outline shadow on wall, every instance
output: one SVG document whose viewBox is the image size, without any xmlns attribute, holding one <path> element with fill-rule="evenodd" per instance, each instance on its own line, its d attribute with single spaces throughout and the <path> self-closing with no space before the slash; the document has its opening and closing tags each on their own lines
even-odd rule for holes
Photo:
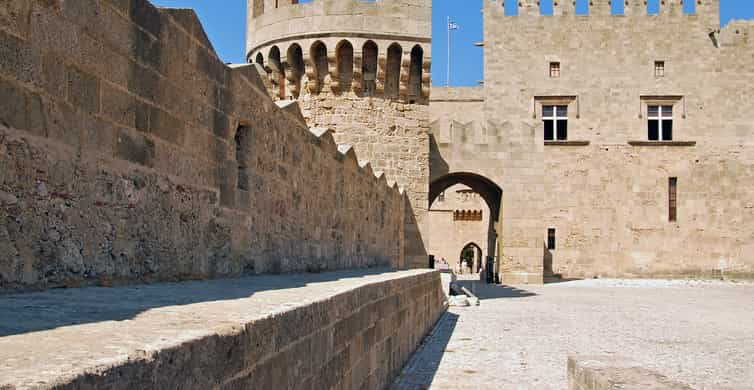
<svg viewBox="0 0 754 390">
<path fill-rule="evenodd" d="M 429 268 L 428 251 L 424 244 L 420 227 L 415 215 L 414 210 L 408 196 L 404 196 L 405 209 L 404 216 L 404 235 L 405 251 L 404 249 L 405 266 L 399 265 L 399 268 Z"/>
<path fill-rule="evenodd" d="M 460 287 L 464 287 L 470 291 L 480 299 L 483 300 L 487 299 L 510 298 L 524 298 L 537 295 L 536 293 L 510 286 L 503 285 L 487 284 L 484 282 L 476 280 L 461 280 L 454 282 Z"/>
<path fill-rule="evenodd" d="M 257 293 L 276 290 L 304 287 L 311 283 L 331 282 L 346 278 L 352 278 L 389 272 L 390 270 L 384 268 L 341 271 L 317 274 L 299 274 L 280 276 L 258 276 L 234 279 L 164 283 L 156 285 L 139 285 L 111 288 L 98 287 L 50 290 L 42 292 L 0 296 L 0 337 L 15 335 L 76 325 L 109 321 L 122 321 L 132 319 L 142 313 L 155 308 L 248 298 Z"/>
<path fill-rule="evenodd" d="M 454 313 L 446 312 L 440 319 L 431 333 L 422 343 L 411 359 L 407 362 L 398 378 L 393 382 L 393 388 L 420 389 L 429 389 L 438 370 L 443 356 L 446 351 L 447 346 L 456 326 L 460 316 Z M 422 367 L 421 371 L 411 369 L 415 366 Z M 403 371 L 412 371 L 411 375 Z"/>
</svg>

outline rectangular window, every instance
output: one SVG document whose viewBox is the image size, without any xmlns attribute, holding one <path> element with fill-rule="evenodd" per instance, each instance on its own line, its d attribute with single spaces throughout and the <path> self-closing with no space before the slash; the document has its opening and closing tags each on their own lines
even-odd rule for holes
<svg viewBox="0 0 754 390">
<path fill-rule="evenodd" d="M 668 188 L 669 194 L 669 222 L 677 222 L 677 178 L 671 177 L 669 180 L 669 184 Z"/>
<path fill-rule="evenodd" d="M 550 62 L 550 77 L 553 78 L 559 78 L 560 76 L 560 63 L 558 62 Z"/>
<path fill-rule="evenodd" d="M 664 77 L 665 73 L 665 62 L 663 61 L 655 61 L 655 77 Z"/>
<path fill-rule="evenodd" d="M 555 229 L 553 228 L 548 228 L 547 243 L 547 249 L 550 250 L 555 250 L 556 248 L 556 244 Z"/>
<path fill-rule="evenodd" d="M 544 138 L 546 141 L 559 140 L 567 140 L 568 120 L 568 106 L 564 105 L 554 106 L 556 105 L 542 105 L 542 115 L 544 126 Z"/>
<path fill-rule="evenodd" d="M 673 106 L 667 105 L 647 105 L 648 127 L 648 139 L 651 141 L 655 141 L 659 140 L 668 141 L 672 140 L 673 128 L 673 120 L 672 116 Z"/>
</svg>

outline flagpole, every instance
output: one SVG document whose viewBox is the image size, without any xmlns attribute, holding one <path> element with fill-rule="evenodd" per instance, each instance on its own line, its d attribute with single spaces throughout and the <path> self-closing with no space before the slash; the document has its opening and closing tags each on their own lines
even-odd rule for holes
<svg viewBox="0 0 754 390">
<path fill-rule="evenodd" d="M 447 67 L 446 86 L 449 86 L 450 72 L 450 55 L 451 45 L 450 41 L 451 37 L 450 20 L 449 15 L 447 18 L 447 22 L 446 26 L 447 30 Z"/>
</svg>

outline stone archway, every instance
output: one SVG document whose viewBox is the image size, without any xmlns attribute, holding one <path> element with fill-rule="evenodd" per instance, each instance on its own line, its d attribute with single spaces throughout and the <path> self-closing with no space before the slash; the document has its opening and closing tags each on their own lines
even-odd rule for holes
<svg viewBox="0 0 754 390">
<path fill-rule="evenodd" d="M 471 191 L 479 196 L 486 207 L 488 215 L 484 218 L 474 219 L 485 223 L 483 237 L 478 238 L 484 244 L 486 240 L 486 245 L 477 245 L 482 252 L 482 259 L 491 256 L 495 261 L 494 272 L 496 276 L 499 268 L 498 259 L 499 240 L 500 222 L 503 191 L 501 187 L 487 177 L 472 172 L 455 172 L 441 176 L 430 183 L 429 200 L 430 209 L 446 190 L 459 184 L 465 186 Z M 429 252 L 438 256 L 434 251 L 441 252 L 447 252 L 436 245 L 431 244 L 445 241 L 464 240 L 464 237 L 447 237 L 448 234 L 455 234 L 437 226 L 429 226 L 428 232 L 430 245 Z M 475 215 L 476 211 L 462 210 L 453 212 L 453 219 L 459 213 L 464 216 L 471 214 Z M 469 241 L 464 241 L 459 245 L 467 245 Z M 457 256 L 457 251 L 450 258 Z M 469 218 L 458 218 L 463 221 Z M 440 258 L 447 255 L 440 254 Z"/>
</svg>

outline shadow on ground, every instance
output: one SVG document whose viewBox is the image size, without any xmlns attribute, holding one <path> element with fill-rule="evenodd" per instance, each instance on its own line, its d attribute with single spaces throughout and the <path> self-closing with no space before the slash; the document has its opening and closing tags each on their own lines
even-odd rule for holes
<svg viewBox="0 0 754 390">
<path fill-rule="evenodd" d="M 271 275 L 245 277 L 243 278 L 127 286 L 111 288 L 98 287 L 50 290 L 39 292 L 5 295 L 0 295 L 0 337 L 15 335 L 67 326 L 108 321 L 120 321 L 132 319 L 139 314 L 154 308 L 245 298 L 264 291 L 300 288 L 312 283 L 330 282 L 348 278 L 354 278 L 383 273 L 392 271 L 385 268 L 374 268 L 311 274 Z"/>
<path fill-rule="evenodd" d="M 443 356 L 446 352 L 446 348 L 458 322 L 459 315 L 446 311 L 437 323 L 430 334 L 424 339 L 419 347 L 403 368 L 400 375 L 396 378 L 390 390 L 425 390 L 430 388 L 438 370 Z"/>
<path fill-rule="evenodd" d="M 510 298 L 523 298 L 537 295 L 536 293 L 510 286 L 504 285 L 487 284 L 483 282 L 475 280 L 459 280 L 455 282 L 459 287 L 464 287 L 470 291 L 481 300 L 487 299 Z"/>
</svg>

